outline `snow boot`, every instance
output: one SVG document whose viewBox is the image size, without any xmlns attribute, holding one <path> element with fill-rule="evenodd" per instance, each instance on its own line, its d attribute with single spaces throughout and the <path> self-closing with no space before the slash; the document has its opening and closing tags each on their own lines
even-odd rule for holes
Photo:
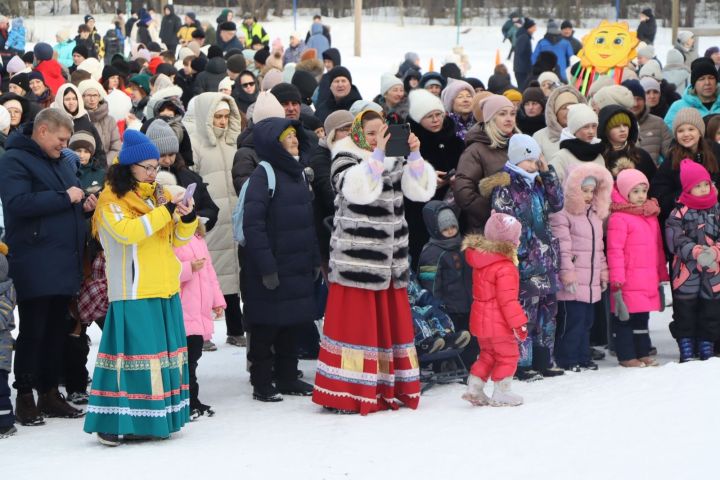
<svg viewBox="0 0 720 480">
<path fill-rule="evenodd" d="M 659 366 L 659 363 L 653 358 L 649 356 L 647 357 L 638 358 L 640 359 L 638 360 L 644 363 L 646 367 L 654 367 Z"/>
<path fill-rule="evenodd" d="M 567 371 L 578 373 L 582 371 L 582 368 L 580 364 L 575 364 L 567 367 L 564 369 Z"/>
<path fill-rule="evenodd" d="M 678 345 L 680 353 L 679 363 L 683 363 L 691 361 L 695 359 L 694 344 L 694 338 L 684 337 L 677 340 Z"/>
<path fill-rule="evenodd" d="M 467 391 L 463 394 L 461 398 L 469 402 L 474 406 L 484 406 L 489 404 L 489 399 L 483 390 L 486 383 L 480 378 L 471 374 L 468 378 L 468 386 Z"/>
<path fill-rule="evenodd" d="M 445 342 L 442 338 L 436 337 L 430 337 L 423 340 L 416 344 L 417 352 L 419 355 L 435 353 L 445 347 Z"/>
<path fill-rule="evenodd" d="M 314 386 L 310 384 L 298 379 L 288 382 L 276 382 L 277 389 L 283 394 L 287 395 L 302 396 L 310 396 L 313 394 Z"/>
<path fill-rule="evenodd" d="M 543 377 L 554 377 L 564 375 L 565 371 L 565 370 L 557 367 L 553 367 L 555 366 L 545 369 L 540 372 L 541 373 Z"/>
<path fill-rule="evenodd" d="M 246 347 L 247 345 L 247 340 L 245 336 L 243 335 L 228 335 L 227 338 L 226 343 L 231 345 L 233 346 L 242 347 Z"/>
<path fill-rule="evenodd" d="M 531 382 L 542 380 L 544 378 L 543 375 L 529 367 L 518 367 L 515 374 L 515 378 L 520 381 Z"/>
<path fill-rule="evenodd" d="M 279 402 L 283 400 L 282 394 L 271 384 L 267 386 L 255 386 L 253 389 L 253 399 L 260 401 L 267 402 Z"/>
<path fill-rule="evenodd" d="M 44 425 L 45 423 L 44 419 L 39 409 L 37 408 L 33 393 L 31 392 L 23 394 L 18 393 L 15 412 L 15 417 L 20 424 L 26 426 L 35 426 Z"/>
<path fill-rule="evenodd" d="M 714 342 L 703 340 L 699 340 L 697 346 L 698 356 L 701 361 L 708 360 L 714 356 Z"/>
<path fill-rule="evenodd" d="M 97 433 L 98 441 L 102 444 L 109 447 L 115 447 L 120 445 L 121 441 L 119 435 L 113 434 Z"/>
<path fill-rule="evenodd" d="M 620 361 L 619 364 L 624 367 L 629 368 L 645 368 L 646 364 L 643 362 L 637 359 L 632 359 L 630 360 Z"/>
<path fill-rule="evenodd" d="M 597 371 L 599 368 L 598 364 L 591 360 L 586 363 L 581 363 L 580 366 L 583 370 L 588 370 Z"/>
<path fill-rule="evenodd" d="M 202 351 L 209 352 L 213 351 L 217 351 L 217 346 L 212 341 L 208 340 L 203 342 Z"/>
<path fill-rule="evenodd" d="M 520 406 L 523 402 L 523 398 L 511 391 L 512 377 L 508 377 L 494 383 L 494 389 L 490 404 L 493 406 Z"/>
<path fill-rule="evenodd" d="M 71 403 L 78 405 L 83 405 L 88 404 L 89 400 L 89 395 L 85 392 L 73 392 L 68 395 L 67 400 Z"/>
<path fill-rule="evenodd" d="M 447 349 L 462 349 L 466 347 L 469 343 L 471 339 L 471 334 L 467 331 L 460 331 L 449 334 L 444 337 L 445 347 Z"/>
<path fill-rule="evenodd" d="M 38 407 L 41 412 L 48 417 L 65 418 L 79 418 L 85 415 L 85 411 L 74 408 L 66 401 L 64 396 L 55 388 L 52 388 L 46 393 L 39 395 L 38 403 Z"/>
<path fill-rule="evenodd" d="M 590 354 L 593 361 L 596 361 L 603 360 L 606 356 L 605 352 L 601 349 L 593 347 L 591 347 L 590 350 Z"/>
<path fill-rule="evenodd" d="M 11 425 L 4 427 L 0 427 L 0 439 L 8 438 L 13 435 L 17 432 L 17 428 L 13 425 Z"/>
</svg>

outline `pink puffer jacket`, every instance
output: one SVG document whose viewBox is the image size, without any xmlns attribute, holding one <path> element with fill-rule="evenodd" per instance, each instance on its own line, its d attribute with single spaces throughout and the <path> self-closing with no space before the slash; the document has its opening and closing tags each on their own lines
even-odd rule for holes
<svg viewBox="0 0 720 480">
<path fill-rule="evenodd" d="M 564 288 L 557 293 L 558 301 L 576 301 L 588 303 L 594 303 L 600 300 L 602 291 L 601 282 L 608 282 L 608 270 L 604 252 L 603 231 L 603 221 L 609 214 L 610 197 L 613 186 L 612 174 L 604 167 L 593 163 L 584 163 L 571 170 L 564 184 L 564 207 L 562 211 L 549 216 L 553 235 L 558 239 L 560 247 L 560 278 Z M 581 187 L 583 180 L 588 177 L 595 177 L 597 184 L 592 202 L 589 206 L 584 203 Z M 575 283 L 574 293 L 569 285 Z"/>
<path fill-rule="evenodd" d="M 659 284 L 663 281 L 669 281 L 669 277 L 663 247 L 658 219 L 659 208 L 655 199 L 649 199 L 644 206 L 638 208 L 647 210 L 646 215 L 616 210 L 616 203 L 620 208 L 630 205 L 615 187 L 612 193 L 613 206 L 608 225 L 607 238 L 607 256 L 611 285 L 617 283 L 621 284 L 622 296 L 629 313 L 638 313 L 658 311 L 660 306 Z M 614 297 L 611 295 L 611 308 L 614 312 Z"/>
<path fill-rule="evenodd" d="M 180 277 L 181 287 L 180 293 L 185 327 L 187 336 L 196 335 L 202 335 L 204 340 L 210 340 L 214 331 L 213 318 L 213 307 L 227 307 L 222 293 L 206 242 L 201 236 L 194 235 L 191 241 L 182 247 L 175 248 L 175 252 L 182 265 L 182 269 Z M 204 266 L 196 272 L 192 272 L 191 261 L 202 258 L 206 259 Z"/>
</svg>

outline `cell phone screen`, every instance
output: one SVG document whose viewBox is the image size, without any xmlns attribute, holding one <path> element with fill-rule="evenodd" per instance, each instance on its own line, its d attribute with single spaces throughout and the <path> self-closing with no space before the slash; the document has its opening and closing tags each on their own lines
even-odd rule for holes
<svg viewBox="0 0 720 480">
<path fill-rule="evenodd" d="M 195 183 L 190 183 L 186 189 L 182 202 L 186 205 L 188 205 L 189 201 L 192 197 L 196 188 L 197 184 Z"/>
<path fill-rule="evenodd" d="M 400 124 L 398 125 L 389 125 L 387 133 L 390 137 L 386 146 L 386 150 L 385 152 L 386 156 L 395 157 L 399 156 L 404 158 L 410 154 L 410 148 L 408 144 L 408 140 L 410 133 L 410 124 Z"/>
</svg>

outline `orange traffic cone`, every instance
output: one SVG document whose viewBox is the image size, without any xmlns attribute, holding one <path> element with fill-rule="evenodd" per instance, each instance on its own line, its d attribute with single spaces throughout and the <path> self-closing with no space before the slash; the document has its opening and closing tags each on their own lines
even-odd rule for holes
<svg viewBox="0 0 720 480">
<path fill-rule="evenodd" d="M 434 62 L 432 57 L 430 60 L 428 71 L 430 72 L 434 72 Z"/>
<path fill-rule="evenodd" d="M 495 62 L 495 64 L 496 66 L 500 64 L 501 63 L 500 48 L 496 49 Z"/>
</svg>

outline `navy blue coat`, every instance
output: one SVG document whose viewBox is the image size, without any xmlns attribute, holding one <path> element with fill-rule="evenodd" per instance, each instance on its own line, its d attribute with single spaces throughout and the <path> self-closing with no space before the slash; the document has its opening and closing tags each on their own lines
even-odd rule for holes
<svg viewBox="0 0 720 480">
<path fill-rule="evenodd" d="M 243 297 L 245 301 L 245 318 L 250 324 L 286 326 L 312 321 L 315 316 L 314 283 L 314 271 L 321 265 L 313 217 L 313 195 L 303 175 L 303 166 L 284 149 L 278 139 L 281 132 L 291 125 L 295 127 L 298 135 L 301 157 L 310 153 L 311 145 L 299 121 L 271 118 L 257 123 L 252 130 L 257 156 L 272 165 L 276 178 L 274 198 L 269 197 L 267 177 L 263 167 L 256 168 L 250 177 L 245 199 L 243 226 L 246 239 L 243 279 Z M 279 286 L 274 290 L 266 289 L 262 282 L 262 276 L 277 273 L 279 278 Z"/>
<path fill-rule="evenodd" d="M 514 56 L 513 70 L 517 73 L 528 74 L 532 69 L 532 64 L 531 60 L 532 54 L 532 41 L 531 36 L 525 28 L 522 28 L 517 31 L 514 47 L 515 51 Z"/>
<path fill-rule="evenodd" d="M 72 204 L 66 192 L 71 186 L 80 187 L 80 183 L 69 162 L 59 159 L 50 159 L 31 138 L 32 124 L 27 124 L 23 132 L 17 131 L 11 134 L 5 144 L 6 152 L 0 159 L 0 169 L 3 173 L 0 187 L 6 230 L 6 241 L 9 247 L 9 275 L 14 281 L 20 301 L 51 295 L 76 295 L 82 281 L 82 261 L 86 229 L 82 204 Z"/>
</svg>

